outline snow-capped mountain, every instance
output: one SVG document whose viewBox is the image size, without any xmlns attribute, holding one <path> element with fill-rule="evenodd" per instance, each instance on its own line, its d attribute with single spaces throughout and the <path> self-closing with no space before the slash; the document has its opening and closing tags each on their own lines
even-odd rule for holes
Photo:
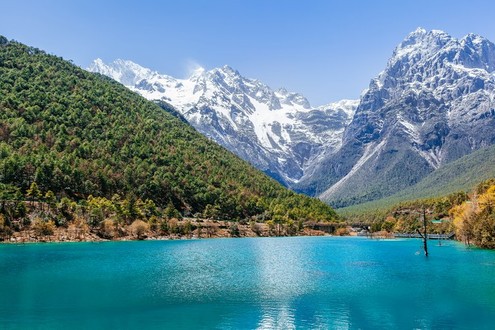
<svg viewBox="0 0 495 330">
<path fill-rule="evenodd" d="M 228 66 L 214 69 L 209 71 L 199 68 L 188 79 L 177 79 L 140 66 L 130 61 L 118 60 L 108 64 L 97 58 L 87 70 L 107 75 L 150 100 L 162 100 L 174 106 L 196 129 L 286 185 L 296 182 L 303 176 L 307 167 L 325 154 L 332 153 L 340 147 L 344 130 L 350 121 L 359 101 L 345 100 L 314 108 L 304 96 L 281 89 L 274 91 L 260 81 L 243 77 L 235 70 Z"/>
<path fill-rule="evenodd" d="M 142 67 L 130 61 L 117 60 L 109 65 L 97 59 L 88 70 L 108 75 L 151 100 L 163 100 L 175 107 L 191 124 L 204 134 L 272 176 L 298 191 L 317 196 L 338 207 L 384 197 L 416 183 L 432 171 L 475 150 L 495 143 L 495 45 L 481 36 L 470 34 L 459 40 L 444 32 L 436 30 L 428 31 L 420 28 L 407 36 L 394 51 L 383 72 L 373 79 L 359 101 L 346 100 L 315 108 L 301 95 L 281 89 L 275 91 L 259 81 L 245 78 L 228 66 L 211 70 L 197 69 L 188 79 L 177 79 Z"/>
<path fill-rule="evenodd" d="M 371 81 L 369 88 L 364 93 L 352 120 L 345 130 L 341 146 L 334 152 L 328 153 L 325 158 L 307 168 L 297 187 L 307 193 L 316 195 L 336 206 L 345 206 L 389 195 L 415 183 L 429 173 L 447 163 L 475 150 L 495 143 L 495 45 L 481 36 L 470 34 L 461 39 L 457 39 L 442 31 L 427 31 L 420 28 L 407 36 L 395 50 L 384 71 Z"/>
</svg>

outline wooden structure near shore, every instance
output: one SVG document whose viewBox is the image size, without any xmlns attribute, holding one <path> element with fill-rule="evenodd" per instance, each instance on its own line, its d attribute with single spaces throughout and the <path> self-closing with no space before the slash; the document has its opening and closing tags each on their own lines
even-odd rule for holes
<svg viewBox="0 0 495 330">
<path fill-rule="evenodd" d="M 455 233 L 448 233 L 446 234 L 427 234 L 427 238 L 433 240 L 451 240 L 455 238 Z M 396 233 L 393 235 L 397 238 L 422 238 L 421 234 L 415 233 Z"/>
</svg>

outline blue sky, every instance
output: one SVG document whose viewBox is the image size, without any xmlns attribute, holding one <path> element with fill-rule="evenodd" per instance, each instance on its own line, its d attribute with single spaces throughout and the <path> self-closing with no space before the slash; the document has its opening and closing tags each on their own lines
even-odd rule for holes
<svg viewBox="0 0 495 330">
<path fill-rule="evenodd" d="M 178 0 L 174 1 L 54 0 L 1 0 L 0 34 L 73 61 L 84 68 L 97 56 L 108 62 L 117 58 L 129 59 L 149 68 L 178 77 L 184 77 L 195 63 L 209 69 L 228 64 L 247 77 L 259 79 L 273 88 L 284 87 L 304 94 L 314 106 L 345 98 L 358 98 L 362 90 L 368 86 L 369 81 L 383 69 L 395 46 L 410 32 L 420 26 L 429 29 L 441 29 L 456 37 L 461 37 L 470 32 L 477 33 L 495 42 L 495 1 L 485 0 L 458 1 L 436 0 L 315 1 L 267 0 Z"/>
</svg>

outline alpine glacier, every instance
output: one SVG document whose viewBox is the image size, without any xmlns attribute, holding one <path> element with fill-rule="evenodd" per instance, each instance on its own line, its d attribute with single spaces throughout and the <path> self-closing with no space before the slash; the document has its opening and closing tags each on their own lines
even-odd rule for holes
<svg viewBox="0 0 495 330">
<path fill-rule="evenodd" d="M 345 100 L 319 107 L 312 107 L 304 96 L 283 89 L 273 90 L 258 80 L 245 78 L 229 66 L 211 70 L 197 69 L 188 79 L 177 79 L 142 67 L 130 61 L 118 60 L 108 64 L 96 59 L 88 70 L 107 75 L 149 99 L 167 102 L 177 109 L 196 129 L 296 191 L 319 197 L 337 208 L 385 197 L 414 184 L 436 169 L 473 151 L 495 143 L 495 44 L 482 37 L 472 33 L 459 40 L 442 31 L 418 28 L 407 36 L 395 49 L 384 70 L 370 82 L 369 88 L 363 92 L 360 100 Z"/>
<path fill-rule="evenodd" d="M 344 129 L 349 123 L 357 106 L 358 100 L 345 100 L 318 107 L 311 107 L 305 96 L 282 89 L 273 90 L 260 81 L 243 77 L 235 70 L 228 66 L 213 69 L 209 71 L 199 68 L 188 79 L 179 79 L 150 70 L 130 61 L 120 59 L 106 65 L 101 59 L 96 59 L 87 70 L 107 75 L 150 100 L 160 100 L 169 103 L 183 115 L 191 125 L 199 131 L 286 185 L 290 186 L 303 176 L 307 167 L 325 154 L 332 153 L 340 147 Z"/>
</svg>

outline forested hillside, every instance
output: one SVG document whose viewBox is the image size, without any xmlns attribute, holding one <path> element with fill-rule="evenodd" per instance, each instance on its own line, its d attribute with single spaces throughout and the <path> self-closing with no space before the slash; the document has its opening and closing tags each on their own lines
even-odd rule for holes
<svg viewBox="0 0 495 330">
<path fill-rule="evenodd" d="M 360 214 L 356 213 L 348 215 L 347 222 L 364 222 L 371 223 L 373 231 L 384 231 L 398 233 L 414 233 L 419 229 L 423 230 L 423 215 L 426 215 L 428 233 L 450 234 L 454 233 L 457 240 L 484 248 L 495 249 L 495 179 L 491 178 L 472 186 L 468 193 L 460 191 L 446 195 L 399 202 L 387 210 L 381 209 Z"/>
<path fill-rule="evenodd" d="M 367 213 L 372 213 L 378 210 L 386 211 L 389 208 L 401 202 L 427 198 L 440 197 L 460 191 L 470 192 L 475 185 L 484 180 L 495 177 L 495 168 L 493 165 L 495 161 L 495 146 L 488 146 L 458 159 L 445 165 L 427 176 L 418 183 L 395 194 L 385 198 L 348 207 L 338 210 L 342 215 L 351 216 Z"/>
<path fill-rule="evenodd" d="M 333 220 L 336 216 L 333 210 L 322 202 L 291 192 L 221 147 L 205 138 L 184 122 L 116 82 L 101 75 L 87 72 L 67 61 L 34 48 L 0 37 L 0 189 L 3 213 L 11 201 L 23 201 L 59 203 L 63 200 L 75 203 L 84 210 L 93 197 L 116 201 L 113 205 L 121 205 L 123 201 L 131 211 L 134 205 L 155 205 L 158 210 L 166 209 L 170 214 L 195 215 L 219 219 L 307 220 L 318 221 Z"/>
</svg>

